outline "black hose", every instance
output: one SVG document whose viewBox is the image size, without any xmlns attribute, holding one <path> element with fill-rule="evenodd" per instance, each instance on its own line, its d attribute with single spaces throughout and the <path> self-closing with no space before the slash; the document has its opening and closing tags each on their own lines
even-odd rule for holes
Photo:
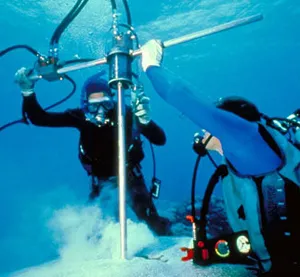
<svg viewBox="0 0 300 277">
<path fill-rule="evenodd" d="M 6 54 L 11 51 L 18 49 L 24 49 L 28 51 L 34 55 L 38 57 L 42 56 L 41 55 L 40 53 L 31 47 L 27 45 L 16 45 L 9 47 L 1 51 L 0 52 L 0 57 L 4 56 Z"/>
<path fill-rule="evenodd" d="M 56 43 L 57 45 L 61 36 L 64 31 L 68 26 L 75 18 L 80 12 L 82 10 L 89 0 L 78 0 L 74 6 L 64 19 L 62 21 L 56 29 L 53 34 L 50 43 L 50 47 L 52 48 Z"/>
<path fill-rule="evenodd" d="M 73 88 L 71 92 L 65 97 L 57 102 L 45 108 L 46 111 L 55 107 L 61 104 L 66 101 L 73 96 L 76 91 L 76 85 L 75 81 L 71 78 L 69 76 L 65 75 L 64 78 L 71 82 L 73 86 Z"/>
<path fill-rule="evenodd" d="M 219 168 L 218 167 L 216 163 L 213 159 L 209 153 L 206 149 L 206 146 L 213 136 L 211 134 L 206 140 L 204 144 L 201 143 L 197 143 L 196 145 L 198 146 L 197 149 L 195 148 L 195 144 L 194 145 L 194 150 L 197 150 L 196 153 L 198 153 L 194 168 L 192 180 L 191 199 L 191 214 L 194 219 L 196 218 L 195 201 L 195 192 L 196 184 L 197 172 L 201 157 L 208 155 L 209 158 L 212 163 L 215 167 L 215 168 Z"/>
<path fill-rule="evenodd" d="M 131 26 L 132 26 L 132 22 L 131 15 L 129 7 L 127 0 L 123 0 L 123 3 L 125 8 L 127 20 L 127 24 Z"/>
<path fill-rule="evenodd" d="M 155 155 L 152 143 L 150 142 L 149 141 L 152 155 L 153 165 L 153 179 L 157 178 L 156 177 L 156 164 Z"/>
<path fill-rule="evenodd" d="M 65 17 L 57 27 L 54 32 L 50 41 L 50 45 L 52 45 L 56 43 L 58 43 L 60 37 L 64 30 L 70 22 L 72 17 L 76 12 L 76 11 L 80 5 L 83 0 L 78 0 L 71 10 Z"/>
<path fill-rule="evenodd" d="M 53 34 L 51 39 L 50 44 L 51 45 L 53 46 L 55 43 L 58 44 L 60 37 L 63 32 L 75 17 L 77 16 L 81 9 L 80 10 L 80 5 L 81 5 L 83 0 L 78 0 L 74 6 L 71 10 L 67 15 L 57 27 Z"/>
<path fill-rule="evenodd" d="M 65 79 L 66 79 L 72 83 L 73 87 L 72 91 L 65 97 L 57 102 L 45 108 L 45 111 L 53 108 L 59 105 L 67 100 L 71 97 L 73 96 L 73 95 L 76 91 L 76 84 L 73 79 L 72 80 L 69 76 L 65 75 Z M 28 124 L 25 114 L 23 114 L 23 118 L 21 119 L 16 120 L 8 123 L 0 127 L 0 132 L 5 129 L 9 127 L 18 123 L 23 123 Z"/>
<path fill-rule="evenodd" d="M 192 182 L 191 199 L 191 214 L 194 219 L 195 219 L 196 215 L 195 202 L 195 192 L 196 184 L 197 172 L 199 164 L 201 159 L 201 155 L 198 155 L 195 164 L 193 174 Z"/>
<path fill-rule="evenodd" d="M 0 127 L 0 132 L 5 129 L 11 126 L 19 123 L 23 123 L 27 124 L 27 123 L 26 119 L 22 118 L 23 119 L 16 120 L 8 123 Z"/>
<path fill-rule="evenodd" d="M 115 0 L 111 0 L 111 2 L 112 10 L 116 10 L 117 9 L 116 2 Z"/>
<path fill-rule="evenodd" d="M 209 205 L 212 194 L 215 187 L 218 182 L 220 177 L 225 177 L 228 173 L 227 166 L 223 164 L 222 163 L 219 167 L 218 166 L 210 179 L 203 198 L 202 205 L 200 212 L 199 231 L 200 232 L 199 236 L 201 240 L 206 240 L 207 238 L 206 226 L 207 220 L 207 216 L 209 209 Z"/>
</svg>

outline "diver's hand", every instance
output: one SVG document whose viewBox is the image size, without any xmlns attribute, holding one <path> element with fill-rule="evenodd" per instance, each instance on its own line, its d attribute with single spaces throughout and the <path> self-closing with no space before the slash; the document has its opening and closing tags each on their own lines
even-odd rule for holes
<svg viewBox="0 0 300 277">
<path fill-rule="evenodd" d="M 153 40 L 148 41 L 146 44 L 141 47 L 142 53 L 142 60 L 141 62 L 143 71 L 145 72 L 149 66 L 160 66 L 163 56 L 163 45 L 161 41 L 152 39 Z"/>
<path fill-rule="evenodd" d="M 137 94 L 137 92 L 133 91 L 131 92 L 132 96 L 132 101 L 133 111 L 134 113 L 137 117 L 140 123 L 145 125 L 149 123 L 151 120 L 150 100 L 150 98 L 145 95 L 144 92 Z"/>
<path fill-rule="evenodd" d="M 35 82 L 29 79 L 29 76 L 31 72 L 31 70 L 27 69 L 24 67 L 22 67 L 16 72 L 15 77 L 15 82 L 20 86 L 23 96 L 28 96 L 34 93 L 34 86 Z"/>
</svg>

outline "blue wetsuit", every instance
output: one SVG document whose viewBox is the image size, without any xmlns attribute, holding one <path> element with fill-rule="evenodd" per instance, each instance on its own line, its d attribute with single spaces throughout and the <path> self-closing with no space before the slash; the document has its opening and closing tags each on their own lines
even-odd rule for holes
<svg viewBox="0 0 300 277">
<path fill-rule="evenodd" d="M 274 151 L 263 138 L 259 131 L 258 124 L 254 122 L 250 122 L 234 114 L 215 107 L 213 104 L 205 102 L 200 96 L 199 92 L 193 90 L 189 84 L 163 68 L 155 66 L 151 66 L 147 69 L 146 73 L 157 93 L 167 102 L 176 108 L 201 128 L 205 129 L 215 136 L 220 139 L 225 156 L 231 163 L 240 175 L 261 175 L 274 170 L 280 167 L 283 161 Z"/>
</svg>

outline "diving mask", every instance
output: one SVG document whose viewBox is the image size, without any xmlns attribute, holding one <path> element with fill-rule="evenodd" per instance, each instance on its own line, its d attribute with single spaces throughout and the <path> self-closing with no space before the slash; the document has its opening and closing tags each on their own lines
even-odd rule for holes
<svg viewBox="0 0 300 277">
<path fill-rule="evenodd" d="M 93 98 L 88 100 L 88 104 L 87 106 L 89 113 L 94 114 L 98 113 L 101 109 L 108 111 L 114 108 L 114 103 L 110 97 L 106 96 L 103 97 L 97 98 Z"/>
<path fill-rule="evenodd" d="M 99 126 L 106 125 L 111 121 L 108 117 L 108 112 L 112 110 L 114 107 L 114 103 L 111 97 L 107 96 L 103 96 L 105 97 L 93 98 L 88 100 L 87 109 L 88 110 L 87 119 L 93 123 Z"/>
</svg>

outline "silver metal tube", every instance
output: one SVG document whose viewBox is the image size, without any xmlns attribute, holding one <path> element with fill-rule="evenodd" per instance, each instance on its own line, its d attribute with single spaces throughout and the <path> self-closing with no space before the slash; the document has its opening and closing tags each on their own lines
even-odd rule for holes
<svg viewBox="0 0 300 277">
<path fill-rule="evenodd" d="M 102 58 L 87 62 L 80 63 L 73 65 L 63 67 L 57 70 L 58 75 L 59 74 L 63 74 L 74 71 L 82 69 L 96 66 L 104 64 L 108 63 L 107 62 L 106 58 Z M 31 75 L 30 78 L 32 80 L 37 80 L 42 78 L 42 76 L 35 74 L 33 75 Z"/>
<path fill-rule="evenodd" d="M 126 183 L 127 179 L 126 160 L 127 153 L 126 148 L 126 114 L 124 96 L 123 90 L 121 82 L 118 82 L 118 88 L 117 86 L 118 93 L 117 97 L 118 97 L 118 153 L 118 177 L 119 199 L 119 213 L 120 231 L 121 253 L 121 259 L 126 259 L 127 245 L 127 235 L 126 212 Z"/>
<path fill-rule="evenodd" d="M 233 28 L 252 23 L 263 19 L 263 16 L 260 14 L 256 15 L 243 18 L 226 23 L 200 31 L 189 34 L 163 42 L 163 46 L 166 48 L 175 45 L 190 41 L 196 39 L 197 39 L 210 35 L 223 31 Z M 140 49 L 133 52 L 131 55 L 136 56 L 141 54 L 141 49 Z"/>
<path fill-rule="evenodd" d="M 107 62 L 106 58 L 101 58 L 93 61 L 81 63 L 76 64 L 71 66 L 67 66 L 59 69 L 57 71 L 58 74 L 62 74 L 77 70 L 91 67 L 103 64 L 106 64 Z"/>
</svg>

